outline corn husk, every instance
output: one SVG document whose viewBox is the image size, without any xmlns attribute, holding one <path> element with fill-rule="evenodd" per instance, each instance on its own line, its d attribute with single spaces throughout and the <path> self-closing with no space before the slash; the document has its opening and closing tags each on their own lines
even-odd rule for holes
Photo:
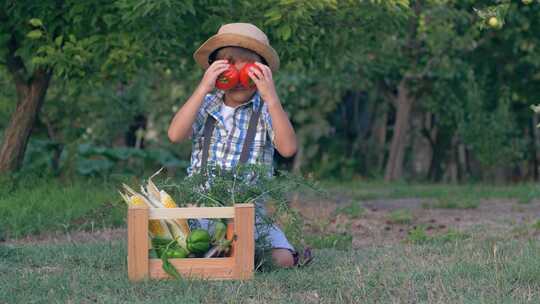
<svg viewBox="0 0 540 304">
<path fill-rule="evenodd" d="M 127 185 L 123 184 L 124 192 L 120 192 L 121 196 L 128 205 L 133 206 L 138 206 L 145 205 L 149 208 L 176 208 L 177 205 L 171 196 L 165 191 L 160 189 L 153 183 L 152 179 L 162 171 L 162 168 L 152 175 L 145 184 L 140 186 L 140 194 Z M 176 240 L 180 246 L 187 248 L 186 241 L 190 231 L 187 219 L 178 219 L 168 220 L 149 220 L 149 232 L 152 237 L 157 237 Z"/>
</svg>

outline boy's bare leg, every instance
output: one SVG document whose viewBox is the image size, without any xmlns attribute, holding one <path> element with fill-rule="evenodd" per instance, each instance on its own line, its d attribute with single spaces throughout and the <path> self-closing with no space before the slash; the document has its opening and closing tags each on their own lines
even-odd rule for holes
<svg viewBox="0 0 540 304">
<path fill-rule="evenodd" d="M 287 249 L 283 249 L 279 248 L 280 249 L 272 249 L 272 257 L 274 264 L 275 265 L 279 267 L 287 268 L 295 266 L 294 265 L 294 259 L 293 255 L 291 251 Z"/>
</svg>

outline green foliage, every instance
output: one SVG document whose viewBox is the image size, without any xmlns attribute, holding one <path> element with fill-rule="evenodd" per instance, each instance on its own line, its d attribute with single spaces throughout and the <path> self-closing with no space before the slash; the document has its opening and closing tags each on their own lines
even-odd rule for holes
<svg viewBox="0 0 540 304">
<path fill-rule="evenodd" d="M 351 233 L 343 233 L 326 234 L 318 235 L 312 235 L 306 236 L 305 242 L 313 248 L 320 249 L 324 249 L 326 248 L 340 250 L 350 250 L 352 247 L 352 237 Z"/>
<path fill-rule="evenodd" d="M 302 188 L 319 191 L 315 182 L 285 171 L 278 171 L 276 177 L 270 172 L 268 167 L 261 165 L 240 165 L 231 171 L 217 166 L 209 166 L 206 172 L 196 172 L 180 181 L 176 181 L 169 179 L 159 183 L 160 186 L 174 194 L 179 199 L 177 203 L 181 205 L 192 204 L 199 206 L 231 206 L 237 203 L 256 203 L 270 201 L 277 212 L 282 208 L 287 208 L 288 200 L 287 194 Z"/>
<path fill-rule="evenodd" d="M 343 207 L 339 207 L 334 211 L 334 215 L 342 214 L 346 216 L 350 219 L 356 219 L 360 218 L 364 214 L 366 210 L 362 205 L 360 202 L 356 201 L 357 202 L 352 202 L 348 205 Z"/>
<path fill-rule="evenodd" d="M 125 208 L 123 203 L 119 200 L 115 190 L 111 185 L 99 180 L 85 180 L 63 181 L 47 177 L 31 175 L 26 174 L 16 178 L 2 179 L 0 191 L 4 194 L 0 198 L 0 216 L 3 220 L 0 225 L 0 229 L 6 238 L 20 238 L 31 235 L 43 233 L 63 233 L 80 230 L 92 230 L 120 226 L 125 223 Z"/>
<path fill-rule="evenodd" d="M 67 173 L 74 170 L 78 175 L 89 176 L 108 176 L 114 173 L 131 174 L 141 175 L 147 170 L 159 166 L 166 167 L 170 169 L 180 169 L 185 170 L 189 164 L 187 161 L 183 160 L 168 149 L 160 148 L 153 148 L 143 149 L 131 147 L 114 147 L 100 146 L 84 143 L 77 145 L 75 149 L 61 149 L 60 144 L 50 140 L 31 140 L 26 152 L 23 172 L 39 172 L 56 175 L 62 172 Z M 55 152 L 61 152 L 57 156 Z"/>
<path fill-rule="evenodd" d="M 449 196 L 438 198 L 435 203 L 429 204 L 423 204 L 422 206 L 427 209 L 429 208 L 442 209 L 474 209 L 478 208 L 480 203 L 478 198 L 470 195 L 462 195 L 460 196 Z"/>
<path fill-rule="evenodd" d="M 429 1 L 424 3 L 407 1 L 336 1 L 332 0 L 302 1 L 234 1 L 226 5 L 221 1 L 139 1 L 120 0 L 105 3 L 81 1 L 72 2 L 40 1 L 32 4 L 8 0 L 0 5 L 0 58 L 19 57 L 26 68 L 17 70 L 27 82 L 37 68 L 50 69 L 55 74 L 32 136 L 38 139 L 54 141 L 58 147 L 78 146 L 82 142 L 109 147 L 123 137 L 138 116 L 145 116 L 149 126 L 144 133 L 147 146 L 164 148 L 183 159 L 189 158 L 189 144 L 177 145 L 167 144 L 166 130 L 172 115 L 192 93 L 203 73 L 192 60 L 192 52 L 224 23 L 242 21 L 254 23 L 267 33 L 272 45 L 279 53 L 282 65 L 274 77 L 279 95 L 294 124 L 302 152 L 297 167 L 321 177 L 353 178 L 359 175 L 377 177 L 383 173 L 378 158 L 385 159 L 396 109 L 394 103 L 396 90 L 401 83 L 406 84 L 415 103 L 415 112 L 431 115 L 438 135 L 434 144 L 440 151 L 451 151 L 453 138 L 466 146 L 468 155 L 481 163 L 482 169 L 465 173 L 463 178 L 490 179 L 495 165 L 514 166 L 519 161 L 532 159 L 535 154 L 530 134 L 531 114 L 528 107 L 540 99 L 538 68 L 540 61 L 537 50 L 540 7 L 538 2 L 508 1 Z M 0 60 L 0 129 L 4 129 L 15 106 L 16 96 L 13 75 Z M 382 144 L 376 139 L 373 124 L 381 115 L 388 115 L 388 127 Z M 99 159 L 88 166 L 104 171 L 116 166 Z M 437 167 L 446 168 L 451 153 L 443 152 Z M 351 92 L 361 93 L 362 97 L 353 102 L 343 102 Z M 500 21 L 496 28 L 488 26 L 491 16 Z M 425 134 L 423 129 L 413 131 Z"/>
<path fill-rule="evenodd" d="M 442 234 L 433 236 L 432 238 L 433 242 L 444 243 L 461 241 L 470 238 L 470 235 L 467 233 L 452 229 L 449 229 L 447 232 Z"/>
<path fill-rule="evenodd" d="M 188 165 L 187 162 L 179 159 L 178 157 L 168 150 L 157 148 L 141 149 L 126 147 L 109 148 L 100 146 L 93 146 L 86 144 L 81 144 L 78 149 L 78 153 L 77 172 L 83 175 L 103 174 L 112 170 L 115 165 L 122 168 L 121 172 L 134 173 L 142 173 L 135 171 L 131 171 L 129 167 L 133 166 L 144 169 L 147 165 L 151 167 L 157 165 L 163 166 L 171 169 L 176 168 L 186 169 Z"/>
<path fill-rule="evenodd" d="M 413 219 L 413 215 L 410 209 L 396 209 L 389 213 L 387 217 L 387 220 L 392 223 L 397 224 L 408 224 L 412 223 Z"/>
<path fill-rule="evenodd" d="M 408 232 L 408 235 L 406 241 L 411 243 L 418 244 L 427 242 L 429 240 L 429 236 L 428 236 L 424 227 L 420 226 L 416 226 Z"/>
<path fill-rule="evenodd" d="M 219 207 L 224 206 L 231 206 L 237 203 L 254 203 L 259 235 L 257 242 L 257 258 L 262 265 L 270 260 L 270 245 L 267 238 L 268 227 L 278 222 L 286 234 L 290 242 L 299 252 L 303 251 L 304 238 L 302 217 L 297 210 L 290 207 L 289 194 L 305 189 L 322 194 L 314 181 L 283 171 L 278 171 L 275 177 L 267 166 L 257 165 L 240 165 L 232 170 L 227 170 L 217 166 L 208 166 L 205 172 L 197 172 L 181 180 L 167 179 L 163 181 L 156 181 L 157 186 L 171 194 L 179 206 L 185 206 L 189 205 Z"/>
<path fill-rule="evenodd" d="M 523 143 L 519 141 L 516 131 L 515 120 L 510 110 L 510 101 L 507 94 L 503 95 L 500 100 L 495 102 L 495 105 L 486 105 L 486 101 L 489 101 L 483 90 L 479 89 L 474 79 L 471 79 L 471 86 L 467 92 L 468 100 L 463 109 L 462 116 L 462 123 L 459 127 L 460 134 L 462 134 L 464 142 L 471 147 L 481 164 L 489 168 L 493 168 L 496 164 L 512 162 L 519 158 L 519 153 L 524 149 Z"/>
<path fill-rule="evenodd" d="M 444 243 L 461 241 L 469 238 L 470 235 L 450 228 L 447 232 L 440 234 L 431 236 L 427 234 L 425 226 L 417 226 L 409 231 L 406 241 L 413 244 L 444 244 Z"/>
<path fill-rule="evenodd" d="M 519 196 L 517 200 L 519 204 L 527 204 L 531 203 L 534 199 L 537 199 L 540 195 L 539 191 L 535 189 L 527 193 L 528 192 L 521 194 L 523 195 Z"/>
<path fill-rule="evenodd" d="M 5 2 L 2 6 L 2 24 L 0 31 L 4 40 L 0 41 L 2 48 L 6 47 L 6 40 L 13 39 L 17 42 L 17 55 L 21 57 L 30 75 L 36 67 L 45 67 L 54 70 L 56 76 L 62 78 L 111 77 L 128 78 L 140 69 L 155 63 L 151 58 L 155 58 L 160 62 L 173 62 L 176 53 L 185 46 L 181 42 L 181 34 L 195 14 L 194 3 L 162 2 L 158 3 L 144 2 L 137 4 L 130 1 L 117 1 L 104 3 L 86 2 L 68 2 L 60 4 L 53 1 L 43 1 L 38 3 L 28 4 L 13 2 Z M 152 24 L 152 20 L 163 20 L 158 31 Z"/>
</svg>

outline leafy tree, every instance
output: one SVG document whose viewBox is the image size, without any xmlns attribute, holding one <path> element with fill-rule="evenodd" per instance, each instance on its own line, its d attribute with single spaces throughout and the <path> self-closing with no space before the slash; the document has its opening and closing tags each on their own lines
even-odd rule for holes
<svg viewBox="0 0 540 304">
<path fill-rule="evenodd" d="M 163 1 L 158 2 L 121 0 L 115 1 L 3 1 L 0 10 L 0 54 L 4 59 L 3 63 L 7 68 L 17 92 L 17 105 L 4 132 L 3 141 L 0 151 L 0 173 L 16 170 L 20 167 L 32 128 L 44 101 L 51 79 L 56 78 L 60 81 L 70 79 L 77 79 L 82 83 L 95 83 L 108 80 L 125 81 L 135 72 L 155 64 L 169 64 L 175 61 L 177 53 L 191 49 L 191 40 L 182 34 L 192 29 L 189 25 L 195 23 L 195 5 L 189 1 Z"/>
</svg>

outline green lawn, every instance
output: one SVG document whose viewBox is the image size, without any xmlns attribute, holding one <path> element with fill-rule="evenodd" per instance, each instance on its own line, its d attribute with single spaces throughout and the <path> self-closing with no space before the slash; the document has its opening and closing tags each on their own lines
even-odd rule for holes
<svg viewBox="0 0 540 304">
<path fill-rule="evenodd" d="M 117 192 L 122 182 L 127 182 L 133 185 L 138 183 L 136 177 L 120 176 L 113 179 L 80 179 L 61 181 L 56 179 L 31 177 L 11 182 L 0 180 L 0 238 L 17 238 L 52 231 L 63 232 L 77 230 L 87 230 L 125 226 L 125 207 Z M 388 184 L 380 182 L 351 181 L 347 182 L 323 181 L 320 186 L 329 193 L 328 199 L 333 199 L 336 195 L 356 200 L 415 197 L 420 198 L 435 198 L 440 200 L 439 204 L 444 204 L 446 198 L 460 197 L 464 201 L 474 201 L 484 198 L 493 198 L 514 199 L 522 203 L 528 203 L 533 199 L 540 198 L 540 187 L 534 184 L 525 184 L 512 186 L 413 184 L 398 183 Z M 313 195 L 307 192 L 306 196 Z"/>
<path fill-rule="evenodd" d="M 445 198 L 451 196 L 471 197 L 479 199 L 492 198 L 515 199 L 522 203 L 526 203 L 533 199 L 540 199 L 540 187 L 538 184 L 530 183 L 511 185 L 466 184 L 462 185 L 411 183 L 387 183 L 376 181 L 323 181 L 321 183 L 322 187 L 329 190 L 330 194 L 335 193 L 345 194 L 360 200 L 388 198 Z"/>
<path fill-rule="evenodd" d="M 32 177 L 15 180 L 1 180 L 0 185 L 0 219 L 0 237 L 9 238 L 17 238 L 47 232 L 64 232 L 76 230 L 88 230 L 121 226 L 125 224 L 125 206 L 116 190 L 122 180 L 130 180 L 126 178 L 110 181 L 99 179 L 80 179 L 61 181 L 57 179 Z"/>
<path fill-rule="evenodd" d="M 388 247 L 374 247 L 348 251 L 326 250 L 316 250 L 317 261 L 308 268 L 257 273 L 254 280 L 244 282 L 168 281 L 149 281 L 133 284 L 127 280 L 126 257 L 126 244 L 121 242 L 51 245 L 0 246 L 0 273 L 0 303 L 231 303 L 540 303 L 540 245 L 539 241 L 497 240 L 479 241 L 474 238 L 442 244 L 412 245 L 405 244 Z"/>
<path fill-rule="evenodd" d="M 403 242 L 385 246 L 376 244 L 354 249 L 350 248 L 350 235 L 337 235 L 318 240 L 319 235 L 306 236 L 317 246 L 315 263 L 304 269 L 278 270 L 257 273 L 254 280 L 245 282 L 169 281 L 155 281 L 132 284 L 127 279 L 125 240 L 80 242 L 62 241 L 56 244 L 17 242 L 12 240 L 35 234 L 97 229 L 105 227 L 125 227 L 125 207 L 115 192 L 121 181 L 134 181 L 128 177 L 106 182 L 100 179 L 65 181 L 42 179 L 23 180 L 14 184 L 4 183 L 0 184 L 0 227 L 10 242 L 0 244 L 0 303 L 274 303 L 540 303 L 540 229 L 537 222 L 521 234 L 500 232 L 478 229 L 464 233 L 451 230 L 439 236 L 427 236 L 421 226 L 415 228 Z M 387 184 L 355 182 L 342 183 L 324 182 L 330 193 L 339 194 L 354 201 L 372 198 L 391 198 L 412 197 L 445 199 L 449 197 L 490 198 L 516 199 L 523 204 L 537 198 L 536 185 L 521 185 L 512 187 Z M 365 216 L 360 206 L 350 205 L 337 210 L 354 218 Z M 388 221 L 410 222 L 410 214 L 404 209 L 389 215 Z"/>
</svg>

